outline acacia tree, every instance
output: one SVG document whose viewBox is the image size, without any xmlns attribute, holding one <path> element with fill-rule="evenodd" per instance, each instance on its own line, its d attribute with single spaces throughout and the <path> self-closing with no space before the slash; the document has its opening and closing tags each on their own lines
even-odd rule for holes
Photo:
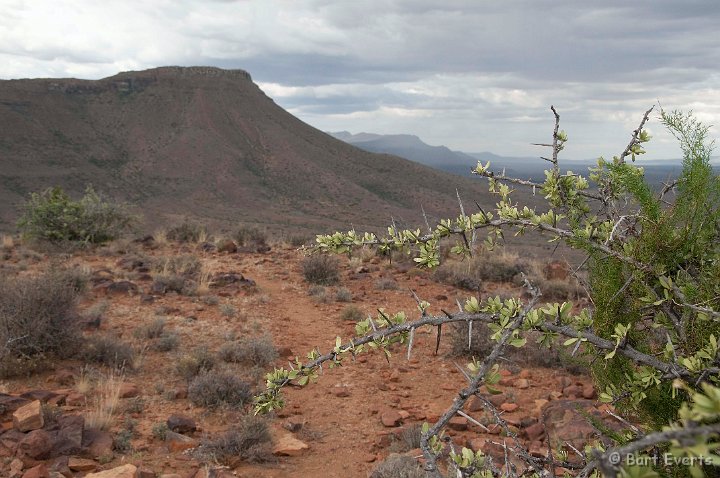
<svg viewBox="0 0 720 478">
<path fill-rule="evenodd" d="M 437 423 L 424 425 L 421 442 L 427 476 L 442 477 L 438 461 L 444 448 L 443 429 L 456 414 L 461 414 L 468 399 L 476 395 L 511 439 L 505 450 L 527 463 L 526 475 L 555 476 L 556 466 L 575 470 L 577 476 L 625 476 L 640 477 L 718 474 L 720 423 L 720 355 L 717 339 L 720 334 L 720 181 L 709 164 L 713 143 L 708 140 L 708 129 L 689 113 L 660 111 L 660 120 L 679 141 L 684 157 L 680 177 L 656 192 L 644 181 L 643 169 L 633 164 L 650 138 L 644 127 L 653 109 L 646 111 L 624 152 L 610 160 L 600 159 L 587 178 L 579 174 L 561 171 L 558 157 L 568 139 L 552 106 L 555 121 L 545 181 L 538 183 L 491 172 L 489 165 L 478 164 L 473 172 L 489 180 L 490 191 L 499 197 L 495 209 L 466 214 L 461 202 L 458 218 L 443 220 L 427 233 L 390 227 L 386 236 L 351 232 L 317 236 L 316 252 L 344 253 L 365 246 L 410 252 L 419 266 L 432 268 L 440 264 L 439 243 L 456 238 L 452 253 L 465 257 L 471 255 L 477 233 L 486 232 L 485 246 L 490 250 L 502 239 L 504 230 L 511 229 L 520 234 L 533 229 L 588 253 L 578 268 L 587 267 L 591 307 L 574 314 L 571 303 L 541 304 L 541 292 L 527 282 L 530 300 L 492 298 L 482 302 L 471 296 L 458 313 L 433 314 L 432 305 L 416 296 L 420 318 L 411 321 L 403 311 L 392 316 L 383 312 L 356 323 L 356 337 L 344 342 L 340 336 L 329 352 L 311 351 L 306 362 L 296 359 L 289 369 L 280 368 L 267 375 L 267 389 L 255 399 L 255 411 L 261 414 L 283 406 L 282 388 L 290 384 L 304 386 L 317 379 L 322 365 L 338 366 L 347 358 L 376 348 L 390 357 L 391 349 L 404 344 L 410 356 L 415 331 L 421 326 L 435 326 L 439 345 L 443 325 L 453 323 L 486 324 L 495 343 L 489 355 L 473 360 L 464 372 L 467 381 Z M 538 335 L 538 347 L 557 343 L 576 349 L 580 346 L 594 357 L 592 375 L 601 391 L 600 400 L 614 404 L 621 413 L 639 419 L 641 425 L 613 435 L 611 448 L 596 442 L 579 452 L 581 463 L 567 461 L 561 450 L 550 450 L 545 458 L 534 457 L 521 444 L 489 400 L 479 393 L 483 384 L 489 391 L 499 379 L 497 360 L 507 346 L 526 347 L 530 331 Z M 463 477 L 518 476 L 509 459 L 501 469 L 484 452 L 451 446 L 449 467 Z M 542 191 L 548 206 L 544 211 L 516 204 L 512 199 L 512 186 Z M 670 451 L 675 460 L 668 463 L 627 457 Z M 676 193 L 673 201 L 667 200 L 670 192 Z M 654 462 L 653 466 L 632 465 Z"/>
</svg>

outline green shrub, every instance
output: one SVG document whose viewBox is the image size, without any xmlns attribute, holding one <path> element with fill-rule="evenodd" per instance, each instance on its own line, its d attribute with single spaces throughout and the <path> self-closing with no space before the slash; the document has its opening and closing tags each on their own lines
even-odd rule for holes
<svg viewBox="0 0 720 478">
<path fill-rule="evenodd" d="M 318 285 L 332 285 L 340 281 L 339 270 L 339 265 L 336 258 L 325 255 L 313 255 L 305 258 L 302 262 L 302 270 L 305 280 L 310 283 Z"/>
<path fill-rule="evenodd" d="M 251 401 L 252 395 L 249 384 L 243 381 L 235 375 L 230 373 L 212 370 L 210 371 L 201 373 L 194 378 L 190 383 L 188 389 L 188 398 L 194 405 L 209 408 L 215 408 L 219 406 L 227 406 L 235 408 L 240 408 Z"/>
<path fill-rule="evenodd" d="M 41 193 L 33 193 L 24 206 L 24 211 L 17 224 L 25 238 L 54 243 L 72 243 L 99 244 L 115 239 L 133 222 L 134 218 L 129 214 L 124 206 L 117 203 L 104 201 L 91 187 L 87 188 L 84 196 L 78 201 L 74 201 L 59 187 L 48 189 Z"/>
<path fill-rule="evenodd" d="M 271 457 L 271 435 L 266 420 L 252 415 L 245 415 L 238 424 L 221 436 L 211 440 L 204 440 L 200 447 L 199 454 L 202 459 L 228 465 L 235 465 L 238 459 L 250 462 L 261 462 L 268 461 Z"/>
<path fill-rule="evenodd" d="M 79 344 L 81 324 L 76 309 L 77 298 L 85 283 L 75 271 L 52 270 L 40 276 L 16 278 L 0 277 L 0 367 L 0 376 L 8 376 L 31 371 L 47 359 L 58 358 L 65 358 L 73 354 Z"/>
</svg>

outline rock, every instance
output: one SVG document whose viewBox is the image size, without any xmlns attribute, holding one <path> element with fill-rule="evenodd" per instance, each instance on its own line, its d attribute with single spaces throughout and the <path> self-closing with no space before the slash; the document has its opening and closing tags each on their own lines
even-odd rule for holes
<svg viewBox="0 0 720 478">
<path fill-rule="evenodd" d="M 68 460 L 68 468 L 73 471 L 96 471 L 98 464 L 93 460 L 86 459 L 74 457 L 70 457 Z"/>
<path fill-rule="evenodd" d="M 22 433 L 13 428 L 0 435 L 0 452 L 2 452 L 1 456 L 13 456 L 16 454 L 20 441 L 25 438 L 25 434 Z"/>
<path fill-rule="evenodd" d="M 341 398 L 349 397 L 350 395 L 348 388 L 344 386 L 336 386 L 332 388 L 332 392 L 336 397 Z"/>
<path fill-rule="evenodd" d="M 197 424 L 193 419 L 186 416 L 174 414 L 167 418 L 166 422 L 169 430 L 181 434 L 194 432 L 197 428 Z"/>
<path fill-rule="evenodd" d="M 476 412 L 484 410 L 485 406 L 483 402 L 477 397 L 473 397 L 471 401 L 469 402 L 468 409 L 469 412 Z"/>
<path fill-rule="evenodd" d="M 138 293 L 139 289 L 137 285 L 130 281 L 119 281 L 110 283 L 105 289 L 107 294 L 120 295 L 134 295 Z"/>
<path fill-rule="evenodd" d="M 545 432 L 544 425 L 541 423 L 536 423 L 529 426 L 524 429 L 524 433 L 528 440 L 532 442 L 533 441 L 540 441 L 543 436 L 544 436 Z"/>
<path fill-rule="evenodd" d="M 569 274 L 569 266 L 567 262 L 563 261 L 556 260 L 549 263 L 545 265 L 544 270 L 544 275 L 547 280 L 566 280 Z"/>
<path fill-rule="evenodd" d="M 68 394 L 65 400 L 65 404 L 72 407 L 84 406 L 86 403 L 86 398 L 84 394 L 74 392 L 69 394 Z"/>
<path fill-rule="evenodd" d="M 46 390 L 32 390 L 19 395 L 23 398 L 30 400 L 38 400 L 42 403 L 47 403 L 51 399 L 58 395 L 54 392 Z"/>
<path fill-rule="evenodd" d="M 571 385 L 569 386 L 564 388 L 562 393 L 566 398 L 571 399 L 575 399 L 582 396 L 583 391 L 581 387 L 575 385 Z"/>
<path fill-rule="evenodd" d="M 520 406 L 514 403 L 507 403 L 507 402 L 500 405 L 500 410 L 510 413 L 515 411 L 518 410 L 519 407 Z"/>
<path fill-rule="evenodd" d="M 11 478 L 18 477 L 22 476 L 22 471 L 24 467 L 24 464 L 21 459 L 15 458 L 10 464 L 9 470 Z"/>
<path fill-rule="evenodd" d="M 136 465 L 127 464 L 122 466 L 107 470 L 95 473 L 92 473 L 85 475 L 85 478 L 135 478 L 137 469 Z"/>
<path fill-rule="evenodd" d="M 59 430 L 54 444 L 53 455 L 67 455 L 80 453 L 82 448 L 82 440 L 84 428 L 84 417 L 79 415 L 66 415 L 58 418 L 58 426 Z"/>
<path fill-rule="evenodd" d="M 13 422 L 15 429 L 21 432 L 25 432 L 42 428 L 44 423 L 41 404 L 40 400 L 36 400 L 17 409 L 13 414 Z"/>
<path fill-rule="evenodd" d="M 119 394 L 119 398 L 131 398 L 139 396 L 140 392 L 137 386 L 133 384 L 128 383 L 124 383 L 120 385 Z"/>
<path fill-rule="evenodd" d="M 569 443 L 581 451 L 589 441 L 598 435 L 596 429 L 579 413 L 579 409 L 591 413 L 594 408 L 591 401 L 583 400 L 559 400 L 550 402 L 542 408 L 542 419 L 548 438 L 549 444 L 555 449 L 560 449 L 565 443 Z"/>
<path fill-rule="evenodd" d="M 0 413 L 0 416 L 8 412 L 14 412 L 23 406 L 31 402 L 30 400 L 19 397 L 6 394 L 0 393 L 0 410 L 4 410 L 4 413 Z"/>
<path fill-rule="evenodd" d="M 463 431 L 467 430 L 468 426 L 468 420 L 464 417 L 458 416 L 454 416 L 456 417 L 451 418 L 447 424 L 448 428 L 454 430 L 459 431 Z"/>
<path fill-rule="evenodd" d="M 45 464 L 39 464 L 29 469 L 23 473 L 22 478 L 49 478 L 49 473 Z"/>
<path fill-rule="evenodd" d="M 542 413 L 542 408 L 548 403 L 548 399 L 535 399 L 534 402 L 534 406 L 535 404 L 534 411 L 533 409 L 534 414 L 539 415 Z"/>
<path fill-rule="evenodd" d="M 36 429 L 26 434 L 24 438 L 18 443 L 18 453 L 31 458 L 39 460 L 48 458 L 53 447 L 54 443 L 52 435 L 47 431 L 40 429 Z"/>
<path fill-rule="evenodd" d="M 526 389 L 530 387 L 529 381 L 525 378 L 520 378 L 516 380 L 515 379 L 514 384 L 513 384 L 515 388 L 522 389 Z"/>
<path fill-rule="evenodd" d="M 219 252 L 232 253 L 236 253 L 238 249 L 237 244 L 233 241 L 229 239 L 221 239 L 217 244 L 217 251 Z"/>
<path fill-rule="evenodd" d="M 170 431 L 166 432 L 165 442 L 171 452 L 180 452 L 189 449 L 194 448 L 198 446 L 198 441 L 190 437 L 177 433 Z"/>
<path fill-rule="evenodd" d="M 591 400 L 597 398 L 597 393 L 594 386 L 590 384 L 586 385 L 584 385 L 582 391 L 582 397 L 585 399 L 589 399 Z"/>
<path fill-rule="evenodd" d="M 288 433 L 285 433 L 277 439 L 274 447 L 273 448 L 273 454 L 277 456 L 297 456 L 301 454 L 310 447 L 307 444 L 297 439 Z"/>
<path fill-rule="evenodd" d="M 466 446 L 476 452 L 483 449 L 485 445 L 485 439 L 477 437 L 471 439 L 467 442 Z"/>
<path fill-rule="evenodd" d="M 83 434 L 83 446 L 88 456 L 97 459 L 112 456 L 113 452 L 113 437 L 109 432 L 93 429 L 86 429 Z"/>
<path fill-rule="evenodd" d="M 394 427 L 399 426 L 402 420 L 401 415 L 397 411 L 393 410 L 387 410 L 381 414 L 381 420 L 382 424 L 386 427 Z"/>
</svg>

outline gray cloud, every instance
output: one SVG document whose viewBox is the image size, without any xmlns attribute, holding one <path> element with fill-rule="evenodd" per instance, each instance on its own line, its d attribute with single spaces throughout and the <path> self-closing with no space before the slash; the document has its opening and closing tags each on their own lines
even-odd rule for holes
<svg viewBox="0 0 720 478">
<path fill-rule="evenodd" d="M 579 157 L 618 153 L 645 109 L 659 99 L 665 107 L 692 108 L 709 123 L 720 123 L 720 41 L 716 32 L 720 19 L 720 2 L 708 0 L 605 1 L 601 3 L 566 0 L 510 0 L 502 2 L 479 2 L 472 0 L 366 0 L 359 2 L 328 0 L 274 0 L 149 2 L 33 1 L 7 1 L 0 22 L 0 78 L 64 76 L 99 78 L 124 70 L 172 64 L 245 68 L 277 103 L 320 129 L 417 134 L 427 141 L 469 151 L 487 149 L 503 154 L 535 154 L 529 143 L 547 138 L 551 127 L 550 103 L 558 106 L 571 139 L 566 154 Z M 655 123 L 658 139 L 650 148 L 657 157 L 677 155 L 677 149 Z"/>
</svg>

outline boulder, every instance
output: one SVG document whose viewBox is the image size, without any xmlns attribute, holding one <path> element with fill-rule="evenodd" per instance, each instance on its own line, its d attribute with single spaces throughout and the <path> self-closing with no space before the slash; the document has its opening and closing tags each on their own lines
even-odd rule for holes
<svg viewBox="0 0 720 478">
<path fill-rule="evenodd" d="M 169 430 L 179 433 L 191 433 L 197 430 L 197 425 L 195 421 L 191 418 L 183 415 L 174 414 L 167 418 L 166 422 Z"/>
<path fill-rule="evenodd" d="M 273 448 L 273 454 L 279 456 L 297 456 L 301 454 L 310 447 L 307 444 L 297 439 L 288 433 L 283 433 L 280 437 L 276 439 L 275 445 Z"/>
<path fill-rule="evenodd" d="M 13 414 L 13 422 L 15 429 L 21 432 L 25 432 L 42 428 L 44 423 L 41 404 L 40 400 L 36 400 L 17 409 Z"/>
<path fill-rule="evenodd" d="M 136 466 L 131 464 L 127 464 L 122 466 L 103 471 L 92 473 L 85 475 L 85 478 L 135 478 L 137 470 Z"/>
<path fill-rule="evenodd" d="M 27 433 L 23 439 L 18 443 L 18 453 L 33 459 L 39 460 L 48 458 L 49 457 L 54 445 L 54 439 L 51 433 L 42 429 L 38 429 Z"/>
</svg>

